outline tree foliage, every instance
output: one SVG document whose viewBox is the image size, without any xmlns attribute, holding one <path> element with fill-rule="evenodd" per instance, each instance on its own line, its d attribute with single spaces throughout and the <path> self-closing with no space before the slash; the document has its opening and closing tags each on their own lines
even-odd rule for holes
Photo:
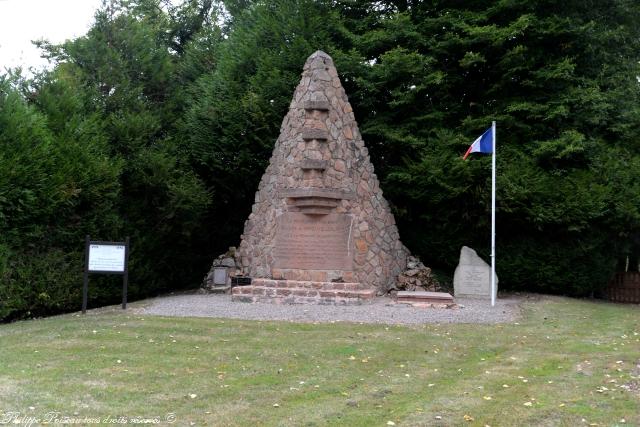
<svg viewBox="0 0 640 427">
<path fill-rule="evenodd" d="M 470 142 L 495 120 L 498 124 L 498 271 L 501 287 L 580 295 L 596 291 L 605 283 L 619 261 L 640 252 L 640 166 L 639 5 L 629 0 L 581 1 L 514 0 L 436 1 L 279 0 L 274 2 L 239 0 L 187 0 L 177 6 L 165 0 L 105 0 L 86 36 L 58 45 L 40 44 L 56 67 L 27 80 L 10 73 L 0 79 L 0 319 L 74 309 L 79 299 L 84 234 L 111 240 L 132 236 L 132 297 L 197 285 L 214 255 L 237 243 L 259 179 L 268 160 L 306 56 L 320 48 L 334 57 L 384 190 L 393 207 L 404 243 L 428 264 L 450 275 L 461 245 L 469 245 L 488 255 L 490 216 L 490 159 L 477 156 L 464 162 L 459 158 Z M 119 290 L 101 277 L 103 283 L 92 304 L 114 301 Z"/>
</svg>

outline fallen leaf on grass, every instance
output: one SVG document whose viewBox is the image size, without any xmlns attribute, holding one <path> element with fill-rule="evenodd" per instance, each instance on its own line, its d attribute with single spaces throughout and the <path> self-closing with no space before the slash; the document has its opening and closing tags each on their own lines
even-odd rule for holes
<svg viewBox="0 0 640 427">
<path fill-rule="evenodd" d="M 474 418 L 466 414 L 463 417 L 465 421 L 474 421 Z"/>
<path fill-rule="evenodd" d="M 190 394 L 189 393 L 189 397 L 192 399 L 195 399 L 197 396 L 197 394 L 192 394 L 194 393 Z"/>
<path fill-rule="evenodd" d="M 533 406 L 532 405 L 532 402 L 528 401 L 529 402 L 526 402 L 522 405 L 529 407 Z"/>
<path fill-rule="evenodd" d="M 492 397 L 490 396 L 483 396 L 483 399 L 489 401 L 487 400 L 492 400 Z"/>
</svg>

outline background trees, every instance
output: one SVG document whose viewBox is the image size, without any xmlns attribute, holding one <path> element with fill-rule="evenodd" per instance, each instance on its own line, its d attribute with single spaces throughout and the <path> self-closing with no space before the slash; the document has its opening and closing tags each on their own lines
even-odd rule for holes
<svg viewBox="0 0 640 427">
<path fill-rule="evenodd" d="M 461 244 L 488 252 L 490 159 L 477 157 L 462 163 L 460 157 L 470 142 L 494 120 L 498 120 L 498 270 L 502 287 L 581 295 L 599 289 L 624 256 L 637 253 L 640 239 L 638 33 L 639 5 L 626 0 L 548 2 L 544 1 L 334 1 L 280 0 L 276 2 L 189 0 L 177 6 L 161 0 L 111 1 L 96 12 L 95 23 L 86 36 L 59 46 L 43 44 L 43 50 L 56 62 L 53 70 L 28 80 L 7 74 L 0 83 L 0 319 L 74 309 L 79 297 L 83 235 L 89 234 L 106 238 L 132 237 L 132 297 L 198 285 L 212 257 L 237 242 L 306 56 L 318 49 L 326 50 L 335 60 L 385 192 L 394 209 L 404 244 L 447 277 L 455 265 Z M 110 302 L 118 293 L 105 278 L 94 303 Z"/>
</svg>

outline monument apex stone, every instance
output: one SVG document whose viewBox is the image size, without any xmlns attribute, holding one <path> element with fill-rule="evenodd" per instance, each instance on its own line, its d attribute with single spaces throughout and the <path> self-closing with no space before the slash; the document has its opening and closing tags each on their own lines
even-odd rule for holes
<svg viewBox="0 0 640 427">
<path fill-rule="evenodd" d="M 318 298 L 318 302 L 327 303 L 332 295 L 343 303 L 360 298 L 368 299 L 375 293 L 384 294 L 393 284 L 397 275 L 405 268 L 408 251 L 402 244 L 390 209 L 381 191 L 352 110 L 330 55 L 318 50 L 310 56 L 304 65 L 301 79 L 293 95 L 289 110 L 282 123 L 280 134 L 275 143 L 270 162 L 260 182 L 251 214 L 246 222 L 237 255 L 243 274 L 261 283 L 254 300 L 277 297 L 286 302 L 302 302 Z M 324 296 L 299 284 L 306 279 L 328 284 L 321 286 Z M 241 294 L 239 290 L 233 292 L 238 300 L 245 301 L 254 294 L 246 290 Z M 358 290 L 345 295 L 343 282 L 356 283 Z"/>
</svg>

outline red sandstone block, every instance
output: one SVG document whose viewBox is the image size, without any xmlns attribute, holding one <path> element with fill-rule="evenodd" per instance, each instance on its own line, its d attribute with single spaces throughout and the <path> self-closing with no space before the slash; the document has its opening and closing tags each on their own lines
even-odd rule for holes
<svg viewBox="0 0 640 427">
<path fill-rule="evenodd" d="M 335 297 L 336 293 L 335 291 L 327 290 L 323 290 L 319 292 L 320 297 L 325 298 L 330 298 Z"/>
<path fill-rule="evenodd" d="M 288 280 L 300 280 L 300 271 L 298 270 L 287 270 L 285 274 L 285 279 Z"/>
<path fill-rule="evenodd" d="M 310 283 L 312 288 L 315 289 L 320 290 L 318 289 L 323 289 L 323 285 L 324 286 L 322 282 L 312 282 Z"/>
<path fill-rule="evenodd" d="M 273 279 L 284 279 L 283 272 L 281 269 L 274 269 L 276 268 L 272 269 L 272 275 Z"/>
<path fill-rule="evenodd" d="M 349 271 L 345 271 L 342 276 L 344 281 L 347 282 L 353 282 L 354 280 L 354 276 L 353 272 Z"/>
<path fill-rule="evenodd" d="M 318 295 L 318 291 L 314 290 L 308 290 L 307 292 L 307 296 L 310 297 L 317 297 Z"/>
<path fill-rule="evenodd" d="M 343 283 L 332 283 L 331 288 L 335 290 L 341 290 L 345 289 L 345 284 Z"/>
<path fill-rule="evenodd" d="M 307 290 L 305 289 L 294 289 L 293 292 L 294 295 L 297 296 L 306 297 L 307 295 Z"/>
<path fill-rule="evenodd" d="M 278 288 L 276 294 L 279 296 L 287 296 L 291 295 L 292 291 L 288 289 Z"/>
<path fill-rule="evenodd" d="M 253 295 L 264 295 L 265 293 L 265 289 L 260 287 L 253 287 L 252 292 Z"/>
<path fill-rule="evenodd" d="M 322 282 L 328 281 L 327 280 L 327 273 L 323 271 L 310 271 L 311 281 Z"/>
</svg>

